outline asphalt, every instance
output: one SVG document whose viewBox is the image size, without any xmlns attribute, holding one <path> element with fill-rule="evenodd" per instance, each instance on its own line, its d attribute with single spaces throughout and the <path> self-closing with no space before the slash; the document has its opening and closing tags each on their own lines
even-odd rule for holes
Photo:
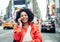
<svg viewBox="0 0 60 42">
<path fill-rule="evenodd" d="M 43 42 L 60 42 L 60 28 L 56 28 L 56 33 L 40 33 L 42 34 L 42 38 Z M 0 42 L 13 42 L 13 29 L 11 30 L 5 30 L 0 27 Z M 40 27 L 40 29 L 41 29 L 41 28 Z"/>
</svg>

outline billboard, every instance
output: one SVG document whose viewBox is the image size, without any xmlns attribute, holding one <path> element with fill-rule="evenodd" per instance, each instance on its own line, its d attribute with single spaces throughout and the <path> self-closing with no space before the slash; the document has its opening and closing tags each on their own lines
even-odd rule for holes
<svg viewBox="0 0 60 42">
<path fill-rule="evenodd" d="M 14 5 L 18 5 L 25 4 L 26 0 L 14 0 L 13 3 L 14 1 Z"/>
</svg>

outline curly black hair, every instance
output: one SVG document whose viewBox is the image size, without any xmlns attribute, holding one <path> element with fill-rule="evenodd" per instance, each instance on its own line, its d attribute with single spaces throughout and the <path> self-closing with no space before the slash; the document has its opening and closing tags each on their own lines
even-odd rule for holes
<svg viewBox="0 0 60 42">
<path fill-rule="evenodd" d="M 15 22 L 18 23 L 18 20 L 20 17 L 21 12 L 26 12 L 28 16 L 28 22 L 31 22 L 33 20 L 34 16 L 34 14 L 28 9 L 22 9 L 16 13 L 16 17 Z"/>
</svg>

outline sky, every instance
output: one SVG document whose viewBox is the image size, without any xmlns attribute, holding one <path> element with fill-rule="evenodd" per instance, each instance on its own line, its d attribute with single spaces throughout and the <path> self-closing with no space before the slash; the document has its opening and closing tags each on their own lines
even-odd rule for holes
<svg viewBox="0 0 60 42">
<path fill-rule="evenodd" d="M 41 1 L 37 0 L 39 8 L 40 8 L 41 14 L 44 21 L 46 18 L 46 17 L 47 5 L 46 0 L 39 0 Z"/>
<path fill-rule="evenodd" d="M 10 0 L 0 0 L 0 9 L 5 9 L 7 7 Z"/>
<path fill-rule="evenodd" d="M 48 18 L 46 17 L 47 11 L 47 4 L 48 0 L 37 0 L 38 5 L 40 9 L 43 20 L 46 20 Z M 50 3 L 53 3 L 53 0 L 49 0 Z M 50 13 L 51 13 L 51 12 L 50 11 Z"/>
<path fill-rule="evenodd" d="M 0 0 L 0 14 L 2 9 L 3 14 L 2 15 L 6 13 L 7 12 L 5 12 L 10 0 Z"/>
</svg>

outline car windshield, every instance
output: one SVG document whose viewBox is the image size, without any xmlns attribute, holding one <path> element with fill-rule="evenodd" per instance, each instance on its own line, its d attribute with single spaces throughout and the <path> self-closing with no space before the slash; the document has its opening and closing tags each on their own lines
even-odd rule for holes
<svg viewBox="0 0 60 42">
<path fill-rule="evenodd" d="M 50 23 L 52 22 L 48 20 L 44 20 L 43 23 L 46 24 Z"/>
</svg>

